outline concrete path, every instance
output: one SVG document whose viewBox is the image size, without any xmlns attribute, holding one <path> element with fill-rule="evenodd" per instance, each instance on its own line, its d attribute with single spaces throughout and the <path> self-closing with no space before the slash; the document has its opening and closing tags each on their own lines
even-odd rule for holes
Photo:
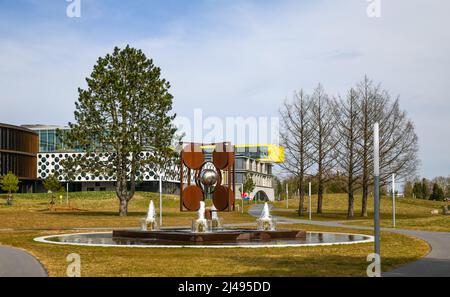
<svg viewBox="0 0 450 297">
<path fill-rule="evenodd" d="M 426 241 L 431 246 L 431 252 L 423 258 L 419 260 L 383 274 L 383 276 L 392 277 L 438 277 L 450 277 L 450 232 L 436 232 L 409 230 L 388 228 L 383 228 L 380 230 L 401 234 L 413 236 Z M 311 221 L 307 220 L 286 218 L 278 216 L 274 216 L 279 223 L 295 224 L 295 223 L 324 226 L 356 229 L 363 230 L 373 230 L 373 227 L 348 225 L 333 221 Z M 256 217 L 259 217 L 261 213 L 263 205 L 262 204 L 252 205 L 249 211 L 249 214 Z M 270 206 L 271 210 L 274 207 Z"/>
<path fill-rule="evenodd" d="M 0 277 L 44 277 L 48 276 L 46 271 L 39 261 L 31 255 L 26 252 L 19 249 L 0 246 Z"/>
</svg>

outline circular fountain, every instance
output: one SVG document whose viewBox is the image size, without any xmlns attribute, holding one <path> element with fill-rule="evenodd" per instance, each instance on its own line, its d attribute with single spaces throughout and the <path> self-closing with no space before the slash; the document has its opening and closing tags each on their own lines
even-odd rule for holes
<svg viewBox="0 0 450 297">
<path fill-rule="evenodd" d="M 204 214 L 205 210 L 203 202 L 198 214 L 198 219 L 193 221 L 192 229 L 181 228 L 159 229 L 148 230 L 148 225 L 152 226 L 155 218 L 154 212 L 150 211 L 153 206 L 150 202 L 149 216 L 145 219 L 141 230 L 114 230 L 113 232 L 68 234 L 47 236 L 35 238 L 35 241 L 55 244 L 110 247 L 157 248 L 271 248 L 328 245 L 364 243 L 373 241 L 373 237 L 368 235 L 321 232 L 307 232 L 299 230 L 277 230 L 275 222 L 272 218 L 267 204 L 265 204 L 261 216 L 257 220 L 257 229 L 231 229 L 215 228 L 211 220 L 206 219 Z"/>
<path fill-rule="evenodd" d="M 364 243 L 373 242 L 373 237 L 369 235 L 319 232 L 306 232 L 304 239 L 279 239 L 248 241 L 222 242 L 213 241 L 209 242 L 184 242 L 157 240 L 134 238 L 119 238 L 113 237 L 111 232 L 102 232 L 100 233 L 85 233 L 67 234 L 46 236 L 35 238 L 34 241 L 50 244 L 101 247 L 138 248 L 281 248 L 296 247 L 323 246 Z M 174 233 L 181 232 L 183 233 L 189 231 L 188 229 L 173 229 L 167 231 Z M 229 232 L 246 232 L 247 230 L 234 229 Z"/>
<path fill-rule="evenodd" d="M 149 230 L 114 230 L 112 234 L 113 239 L 120 240 L 128 240 L 133 239 L 159 241 L 164 243 L 171 242 L 192 244 L 193 243 L 227 243 L 265 241 L 278 240 L 306 240 L 306 232 L 302 230 L 276 230 L 274 221 L 271 217 L 269 211 L 268 205 L 266 202 L 261 216 L 258 220 L 258 229 L 225 229 L 213 228 L 213 219 L 206 219 L 205 214 L 206 210 L 204 201 L 201 201 L 197 219 L 193 221 L 191 230 L 185 229 L 170 229 L 147 231 Z M 218 218 L 216 213 L 215 217 Z"/>
</svg>

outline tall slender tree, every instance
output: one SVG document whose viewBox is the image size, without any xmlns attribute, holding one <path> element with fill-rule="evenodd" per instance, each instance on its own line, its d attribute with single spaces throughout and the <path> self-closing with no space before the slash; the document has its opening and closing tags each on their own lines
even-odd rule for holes
<svg viewBox="0 0 450 297">
<path fill-rule="evenodd" d="M 362 130 L 358 124 L 359 111 L 358 96 L 356 91 L 352 88 L 348 92 L 345 100 L 341 99 L 335 103 L 338 106 L 339 112 L 336 117 L 338 138 L 339 142 L 337 150 L 338 160 L 338 166 L 345 174 L 347 182 L 346 185 L 346 191 L 348 195 L 348 199 L 347 218 L 354 218 L 354 193 L 359 187 L 358 182 L 361 178 L 362 164 L 362 157 L 359 151 L 358 142 L 361 138 L 362 134 Z"/>
<path fill-rule="evenodd" d="M 86 79 L 87 83 L 87 89 L 79 89 L 79 97 L 76 103 L 75 118 L 75 123 L 69 123 L 70 131 L 63 134 L 63 141 L 70 145 L 83 148 L 86 154 L 63 163 L 66 170 L 84 171 L 96 176 L 101 174 L 116 182 L 116 193 L 119 200 L 119 216 L 126 216 L 128 211 L 128 204 L 134 195 L 137 181 L 143 176 L 142 172 L 148 166 L 156 167 L 160 172 L 168 158 L 174 154 L 171 144 L 176 130 L 172 123 L 175 115 L 171 113 L 173 96 L 169 93 L 170 83 L 161 77 L 161 70 L 153 64 L 152 60 L 147 58 L 141 50 L 127 46 L 123 49 L 115 48 L 112 54 L 99 58 L 90 77 Z"/>
<path fill-rule="evenodd" d="M 373 126 L 376 121 L 376 105 L 375 100 L 378 96 L 378 86 L 374 86 L 371 80 L 367 76 L 358 84 L 357 89 L 360 104 L 359 111 L 359 125 L 363 135 L 359 141 L 360 151 L 362 162 L 362 178 L 361 182 L 362 192 L 362 199 L 361 216 L 367 216 L 367 207 L 369 192 L 369 187 L 371 183 L 371 174 L 373 155 L 372 157 L 373 147 Z"/>
<path fill-rule="evenodd" d="M 325 92 L 323 87 L 319 84 L 311 97 L 312 102 L 311 115 L 311 124 L 313 131 L 313 135 L 311 139 L 312 149 L 311 157 L 317 168 L 318 194 L 317 212 L 318 214 L 322 213 L 323 197 L 326 183 L 330 176 L 336 163 L 336 149 L 338 142 L 335 132 L 336 106 Z"/>
<path fill-rule="evenodd" d="M 398 180 L 414 175 L 419 164 L 417 155 L 418 151 L 418 138 L 414 130 L 414 125 L 408 118 L 405 112 L 400 109 L 398 97 L 394 102 L 387 91 L 382 89 L 380 85 L 375 85 L 367 76 L 358 84 L 357 89 L 360 104 L 359 119 L 359 124 L 362 131 L 362 136 L 359 142 L 359 149 L 363 163 L 362 176 L 362 201 L 361 216 L 367 216 L 367 208 L 369 192 L 369 188 L 373 181 L 372 171 L 373 167 L 373 126 L 377 121 L 380 125 L 380 185 L 385 186 L 390 180 L 392 173 L 396 175 Z"/>
<path fill-rule="evenodd" d="M 305 177 L 313 164 L 310 155 L 311 147 L 311 139 L 313 131 L 310 122 L 310 111 L 312 106 L 311 101 L 307 95 L 301 89 L 300 92 L 294 94 L 292 102 L 285 101 L 280 113 L 282 120 L 282 124 L 283 130 L 281 134 L 281 140 L 282 144 L 285 149 L 286 159 L 282 166 L 285 170 L 295 177 L 298 182 L 298 187 L 300 194 L 298 210 L 299 217 L 304 214 L 304 202 L 305 190 L 304 192 Z"/>
</svg>

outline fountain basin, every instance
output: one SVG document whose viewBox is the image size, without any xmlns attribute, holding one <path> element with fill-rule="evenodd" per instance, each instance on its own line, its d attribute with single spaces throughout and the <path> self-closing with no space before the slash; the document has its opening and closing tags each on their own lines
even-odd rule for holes
<svg viewBox="0 0 450 297">
<path fill-rule="evenodd" d="M 188 241 L 184 242 L 168 241 L 152 239 L 126 238 L 114 238 L 112 232 L 99 232 L 95 233 L 80 233 L 70 234 L 52 235 L 35 238 L 34 241 L 50 244 L 79 246 L 131 248 L 226 248 L 278 248 L 297 247 L 320 246 L 342 245 L 374 242 L 373 236 L 360 234 L 333 233 L 327 232 L 306 232 L 306 238 L 286 239 L 282 239 L 239 241 L 225 243 L 212 241 L 210 242 L 194 242 Z M 186 233 L 190 230 L 185 229 Z"/>
<path fill-rule="evenodd" d="M 249 229 L 232 229 L 201 233 L 197 233 L 189 232 L 184 229 L 168 229 L 161 231 L 148 231 L 126 230 L 114 230 L 112 234 L 113 239 L 131 239 L 135 238 L 144 239 L 150 239 L 163 241 L 186 242 L 192 242 L 196 243 L 207 242 L 222 242 L 224 243 L 240 241 L 253 241 L 257 240 L 262 241 L 269 241 L 275 239 L 302 239 L 306 238 L 306 232 L 301 230 L 288 230 L 266 231 L 261 231 Z"/>
</svg>

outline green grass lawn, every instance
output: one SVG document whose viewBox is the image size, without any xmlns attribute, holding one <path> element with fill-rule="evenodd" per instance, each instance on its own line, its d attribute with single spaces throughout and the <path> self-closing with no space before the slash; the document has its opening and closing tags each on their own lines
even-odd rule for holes
<svg viewBox="0 0 450 297">
<path fill-rule="evenodd" d="M 450 216 L 446 216 L 442 215 L 442 207 L 448 202 L 443 202 L 415 199 L 398 198 L 396 201 L 396 226 L 398 228 L 433 231 L 441 231 L 450 232 Z M 312 220 L 327 220 L 344 221 L 344 223 L 351 225 L 362 225 L 369 226 L 373 225 L 373 198 L 369 196 L 368 209 L 368 217 L 360 217 L 361 205 L 361 201 L 360 197 L 355 197 L 355 216 L 352 220 L 347 220 L 347 196 L 344 194 L 328 194 L 324 196 L 323 205 L 323 214 L 318 214 L 314 213 L 317 206 L 317 196 L 312 197 L 313 214 L 312 215 Z M 280 209 L 272 213 L 276 215 L 294 218 L 308 219 L 308 215 L 299 218 L 296 210 L 298 209 L 298 199 L 289 199 L 289 209 L 286 209 L 286 205 L 285 201 L 280 201 L 273 204 Z M 380 211 L 381 227 L 392 227 L 392 199 L 387 197 L 382 197 Z M 440 211 L 440 215 L 432 215 L 431 211 L 436 208 Z M 308 204 L 308 199 L 305 199 L 305 208 Z"/>
<path fill-rule="evenodd" d="M 119 202 L 114 192 L 81 192 L 69 194 L 70 206 L 86 211 L 49 211 L 50 194 L 19 194 L 14 196 L 14 206 L 7 206 L 5 202 L 6 196 L 0 196 L 0 212 L 1 216 L 0 229 L 10 228 L 15 229 L 48 229 L 114 227 L 139 227 L 141 218 L 145 218 L 150 199 L 154 200 L 156 210 L 159 215 L 159 195 L 154 193 L 137 192 L 129 204 L 129 212 L 127 217 L 118 217 Z M 163 226 L 171 226 L 190 225 L 195 214 L 188 212 L 179 212 L 179 196 L 169 195 L 164 195 L 163 202 Z M 252 218 L 246 212 L 243 214 L 235 212 L 231 213 L 226 213 L 221 214 L 226 223 L 237 223 L 246 222 Z M 56 207 L 65 207 L 65 195 L 61 204 L 58 196 Z"/>
<path fill-rule="evenodd" d="M 35 194 L 15 195 L 13 206 L 5 206 L 4 196 L 0 196 L 0 244 L 25 249 L 38 258 L 44 265 L 52 276 L 64 276 L 67 267 L 66 256 L 71 253 L 81 254 L 82 268 L 82 275 L 87 276 L 365 276 L 367 264 L 366 256 L 373 251 L 373 243 L 324 247 L 309 247 L 269 249 L 228 249 L 219 251 L 214 249 L 138 249 L 65 246 L 34 242 L 33 238 L 46 235 L 77 232 L 61 229 L 72 228 L 99 228 L 138 227 L 140 218 L 145 217 L 149 201 L 153 199 L 157 208 L 159 204 L 158 195 L 151 193 L 137 193 L 130 203 L 128 217 L 122 218 L 118 216 L 118 201 L 113 192 L 87 192 L 83 193 L 70 193 L 71 205 L 86 211 L 60 211 L 52 212 L 48 210 L 50 198 L 48 194 Z M 384 232 L 382 237 L 383 271 L 389 270 L 417 259 L 428 253 L 429 247 L 424 241 L 411 237 Z M 164 226 L 189 226 L 196 213 L 179 213 L 179 201 L 177 196 L 164 195 L 163 218 Z M 245 205 L 245 212 L 221 213 L 225 223 L 255 223 L 255 219 L 247 214 L 246 210 L 251 205 Z M 302 225 L 288 225 L 280 227 L 301 229 L 315 231 L 331 231 L 363 233 L 350 228 L 336 228 Z M 293 209 L 295 201 L 290 201 Z M 327 210 L 330 202 L 326 202 Z"/>
</svg>

